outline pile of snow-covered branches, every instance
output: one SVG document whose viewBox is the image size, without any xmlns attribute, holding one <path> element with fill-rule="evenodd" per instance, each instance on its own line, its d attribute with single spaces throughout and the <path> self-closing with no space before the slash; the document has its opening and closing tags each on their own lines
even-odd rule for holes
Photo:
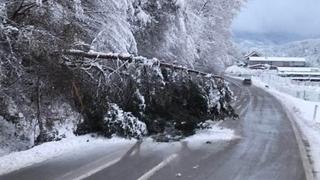
<svg viewBox="0 0 320 180">
<path fill-rule="evenodd" d="M 141 57 L 133 58 L 127 61 L 118 59 L 94 58 L 89 59 L 82 56 L 65 56 L 65 64 L 79 77 L 76 84 L 79 95 L 76 99 L 79 108 L 85 112 L 84 116 L 87 117 L 78 130 L 80 134 L 99 131 L 107 135 L 111 135 L 116 132 L 118 135 L 130 137 L 139 137 L 147 133 L 152 134 L 166 133 L 168 130 L 175 135 L 179 136 L 193 134 L 197 128 L 199 123 L 209 119 L 216 120 L 221 120 L 225 118 L 235 116 L 233 110 L 229 104 L 232 96 L 230 91 L 222 79 L 195 73 L 182 68 L 180 69 L 168 66 L 161 66 L 161 62 L 156 59 L 149 59 Z M 106 122 L 113 127 L 106 126 Z M 146 125 L 141 125 L 142 121 Z"/>
</svg>

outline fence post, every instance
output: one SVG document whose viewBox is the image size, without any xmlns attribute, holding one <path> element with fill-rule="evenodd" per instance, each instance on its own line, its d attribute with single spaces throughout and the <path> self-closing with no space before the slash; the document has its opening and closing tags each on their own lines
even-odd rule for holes
<svg viewBox="0 0 320 180">
<path fill-rule="evenodd" d="M 315 105 L 314 112 L 313 120 L 315 121 L 317 116 L 318 106 L 319 105 Z"/>
</svg>

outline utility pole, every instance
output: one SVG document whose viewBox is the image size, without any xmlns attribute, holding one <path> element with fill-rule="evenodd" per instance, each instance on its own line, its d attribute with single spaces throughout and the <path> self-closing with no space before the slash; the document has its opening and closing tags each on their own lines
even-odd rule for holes
<svg viewBox="0 0 320 180">
<path fill-rule="evenodd" d="M 318 105 L 315 105 L 314 112 L 313 120 L 315 121 L 317 117 Z"/>
</svg>

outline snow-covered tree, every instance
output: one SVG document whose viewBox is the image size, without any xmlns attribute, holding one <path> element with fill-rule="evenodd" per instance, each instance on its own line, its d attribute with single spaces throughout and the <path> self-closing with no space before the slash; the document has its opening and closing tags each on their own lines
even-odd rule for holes
<svg viewBox="0 0 320 180">
<path fill-rule="evenodd" d="M 83 0 L 0 0 L 0 106 L 0 126 L 8 127 L 8 131 L 0 134 L 18 139 L 31 147 L 36 142 L 58 140 L 67 134 L 61 134 L 59 128 L 68 129 L 69 133 L 85 133 L 98 132 L 108 135 L 114 133 L 125 136 L 140 137 L 146 133 L 163 133 L 166 128 L 174 128 L 177 135 L 193 133 L 198 124 L 209 118 L 219 120 L 234 114 L 230 105 L 231 93 L 223 81 L 176 69 L 160 67 L 160 60 L 218 73 L 228 61 L 231 47 L 229 40 L 229 25 L 241 2 L 233 0 L 94 0 L 87 1 Z M 95 51 L 147 56 L 128 60 L 89 58 L 67 54 L 71 48 L 91 53 Z"/>
<path fill-rule="evenodd" d="M 194 67 L 201 68 L 210 67 L 209 71 L 221 71 L 225 64 L 231 64 L 231 53 L 233 48 L 231 43 L 229 29 L 232 20 L 243 1 L 225 0 L 178 0 L 174 1 L 154 0 L 139 3 L 140 7 L 152 18 L 142 31 L 135 32 L 139 53 L 148 57 L 156 56 L 161 59 Z"/>
</svg>

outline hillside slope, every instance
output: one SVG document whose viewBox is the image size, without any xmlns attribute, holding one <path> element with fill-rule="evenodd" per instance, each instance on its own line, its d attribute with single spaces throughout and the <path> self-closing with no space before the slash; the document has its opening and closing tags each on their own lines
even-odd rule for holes
<svg viewBox="0 0 320 180">
<path fill-rule="evenodd" d="M 108 137 L 114 134 L 125 137 L 141 138 L 146 135 L 165 134 L 179 138 L 193 133 L 200 123 L 208 119 L 218 120 L 234 116 L 230 103 L 232 94 L 224 81 L 159 66 L 159 60 L 151 58 L 156 57 L 162 61 L 219 72 L 231 61 L 232 49 L 229 40 L 228 27 L 232 18 L 241 4 L 241 1 L 224 0 L 215 1 L 175 0 L 94 0 L 90 1 L 38 0 L 0 0 L 0 107 L 0 145 L 9 150 L 21 150 L 43 142 L 56 140 L 76 134 L 97 133 Z M 133 61 L 122 61 L 115 59 L 87 58 L 79 56 L 72 56 L 66 53 L 70 48 L 89 52 L 104 52 L 146 56 L 137 58 Z"/>
</svg>

